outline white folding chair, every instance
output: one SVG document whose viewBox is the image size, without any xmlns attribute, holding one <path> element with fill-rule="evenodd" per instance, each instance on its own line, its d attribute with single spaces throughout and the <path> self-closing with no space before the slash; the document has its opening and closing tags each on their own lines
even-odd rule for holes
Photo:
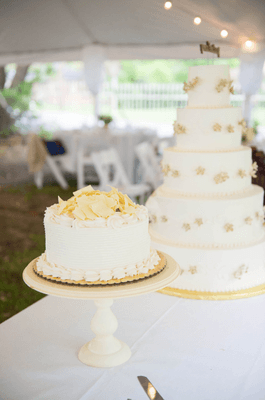
<svg viewBox="0 0 265 400">
<path fill-rule="evenodd" d="M 48 167 L 61 187 L 66 190 L 69 186 L 56 162 L 56 161 L 53 160 L 52 156 L 48 155 L 47 155 L 45 164 L 43 168 L 39 171 L 34 173 L 34 182 L 38 189 L 41 189 L 43 186 L 44 176 L 44 172 L 45 166 L 49 166 Z"/>
<path fill-rule="evenodd" d="M 156 188 L 163 183 L 163 178 L 161 169 L 160 164 L 160 158 L 156 154 L 154 148 L 151 143 L 147 142 L 143 142 L 135 147 L 135 152 L 140 162 L 140 171 L 141 177 L 143 182 L 150 184 L 153 189 L 157 189 Z"/>
<path fill-rule="evenodd" d="M 145 196 L 151 192 L 150 186 L 146 184 L 131 184 L 128 178 L 124 168 L 120 160 L 118 153 L 115 148 L 109 148 L 111 149 L 91 153 L 91 159 L 93 163 L 100 180 L 99 190 L 110 191 L 110 186 L 115 187 L 130 197 L 135 201 L 138 196 L 139 198 L 139 203 L 143 205 Z"/>
<path fill-rule="evenodd" d="M 85 135 L 78 138 L 77 149 L 77 188 L 80 189 L 85 186 L 87 181 L 94 183 L 94 182 L 98 183 L 98 178 L 95 173 L 94 165 L 90 154 L 94 151 L 105 150 L 109 146 L 105 142 L 103 135 L 98 137 L 95 135 Z"/>
<path fill-rule="evenodd" d="M 63 189 L 68 189 L 68 184 L 56 162 L 48 152 L 45 146 L 42 142 L 39 136 L 34 134 L 29 134 L 27 141 L 27 147 L 29 168 L 30 172 L 34 172 L 34 182 L 39 189 L 43 188 L 43 183 L 44 179 L 45 169 L 49 169 L 52 173 L 59 184 Z"/>
</svg>

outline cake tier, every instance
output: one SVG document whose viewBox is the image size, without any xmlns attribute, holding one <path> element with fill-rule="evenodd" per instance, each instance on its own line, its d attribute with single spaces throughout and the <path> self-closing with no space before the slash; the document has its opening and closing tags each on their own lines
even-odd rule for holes
<svg viewBox="0 0 265 400">
<path fill-rule="evenodd" d="M 252 164 L 252 153 L 250 147 L 242 146 L 232 151 L 216 152 L 191 152 L 179 150 L 177 147 L 173 148 L 168 148 L 164 150 L 163 159 L 164 187 L 175 191 L 179 193 L 204 196 L 215 195 L 225 195 L 244 191 L 249 188 L 251 184 Z"/>
<path fill-rule="evenodd" d="M 168 245 L 166 241 L 161 242 L 153 239 L 152 245 L 156 250 L 160 250 L 171 256 L 178 262 L 181 267 L 181 274 L 169 287 L 187 290 L 207 292 L 225 292 L 242 290 L 257 286 L 265 283 L 265 241 L 263 240 L 252 246 L 244 247 L 233 249 L 221 249 L 223 250 L 213 249 L 183 248 Z"/>
<path fill-rule="evenodd" d="M 241 108 L 237 107 L 227 107 L 229 108 L 209 109 L 192 109 L 186 108 L 177 110 L 177 120 L 174 126 L 174 130 L 177 135 L 176 144 L 179 149 L 193 150 L 196 151 L 200 150 L 209 151 L 221 150 L 237 148 L 241 145 L 242 129 L 242 115 Z"/>
<path fill-rule="evenodd" d="M 110 227 L 76 228 L 60 225 L 45 219 L 46 255 L 47 261 L 66 268 L 84 270 L 100 271 L 101 270 L 110 270 L 127 266 L 131 266 L 141 262 L 149 257 L 150 253 L 150 237 L 148 233 L 148 219 L 114 229 Z"/>
<path fill-rule="evenodd" d="M 169 245 L 174 246 L 179 245 L 189 247 L 221 248 L 234 247 L 254 243 L 261 239 L 264 233 L 263 224 L 263 197 L 264 191 L 260 186 L 253 185 L 248 192 L 243 194 L 211 199 L 198 197 L 194 198 L 180 195 L 171 195 L 163 190 L 163 187 L 158 188 L 154 194 L 148 200 L 146 204 L 149 211 L 151 223 L 149 229 L 153 236 L 159 241 L 166 240 Z"/>
<path fill-rule="evenodd" d="M 188 89 L 188 107 L 227 107 L 230 102 L 230 84 L 229 66 L 225 65 L 208 65 L 206 66 L 194 66 L 189 68 L 188 77 L 188 85 L 191 89 Z"/>
</svg>

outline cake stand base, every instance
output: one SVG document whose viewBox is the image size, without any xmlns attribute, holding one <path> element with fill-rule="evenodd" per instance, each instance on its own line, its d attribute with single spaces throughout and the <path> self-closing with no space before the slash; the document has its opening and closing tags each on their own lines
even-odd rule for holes
<svg viewBox="0 0 265 400">
<path fill-rule="evenodd" d="M 47 294 L 55 296 L 76 299 L 87 299 L 94 300 L 96 307 L 96 312 L 91 321 L 91 329 L 95 336 L 94 338 L 84 345 L 79 350 L 78 357 L 81 362 L 89 366 L 105 368 L 117 366 L 127 361 L 131 357 L 131 352 L 128 346 L 119 340 L 113 335 L 118 326 L 118 322 L 110 307 L 113 303 L 113 299 L 120 299 L 144 294 L 153 292 L 171 284 L 180 275 L 180 268 L 174 259 L 166 254 L 161 252 L 165 258 L 166 264 L 163 270 L 156 275 L 140 280 L 121 284 L 101 286 L 85 286 L 69 285 L 64 283 L 52 282 L 45 279 L 37 275 L 34 270 L 37 259 L 33 260 L 23 271 L 23 278 L 25 283 L 34 290 Z"/>
<path fill-rule="evenodd" d="M 178 297 L 201 300 L 229 300 L 245 298 L 251 297 L 263 294 L 265 294 L 265 284 L 251 288 L 237 291 L 223 292 L 203 292 L 188 290 L 178 289 L 176 288 L 166 287 L 159 291 L 160 293 Z"/>
<path fill-rule="evenodd" d="M 120 346 L 120 350 L 114 353 L 105 355 L 96 354 L 89 350 L 89 346 L 90 342 L 84 345 L 80 350 L 78 354 L 78 357 L 81 362 L 87 365 L 94 367 L 104 368 L 113 367 L 121 364 L 127 361 L 131 356 L 131 351 L 129 347 L 124 342 L 119 341 Z"/>
<path fill-rule="evenodd" d="M 97 310 L 91 321 L 91 329 L 96 335 L 94 339 L 84 345 L 80 350 L 78 356 L 80 361 L 87 365 L 95 367 L 111 367 L 119 365 L 123 363 L 129 359 L 131 355 L 131 351 L 127 345 L 112 335 L 116 330 L 118 326 L 118 322 L 110 307 L 113 303 L 113 299 L 98 299 L 94 301 L 97 308 Z"/>
</svg>

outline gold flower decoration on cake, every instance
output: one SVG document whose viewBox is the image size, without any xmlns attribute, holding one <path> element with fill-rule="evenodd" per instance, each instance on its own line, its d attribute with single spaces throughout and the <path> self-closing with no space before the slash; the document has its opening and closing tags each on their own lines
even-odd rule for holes
<svg viewBox="0 0 265 400">
<path fill-rule="evenodd" d="M 184 223 L 182 227 L 184 229 L 186 230 L 184 231 L 187 231 L 191 229 L 191 227 L 189 223 Z"/>
<path fill-rule="evenodd" d="M 234 128 L 231 124 L 227 126 L 227 131 L 230 133 L 234 133 Z"/>
<path fill-rule="evenodd" d="M 243 126 L 241 127 L 246 127 L 246 123 L 245 119 L 243 119 L 239 121 L 238 124 L 239 125 Z"/>
<path fill-rule="evenodd" d="M 233 94 L 234 94 L 234 87 L 232 85 L 233 81 L 231 80 L 229 81 L 228 82 L 228 88 L 230 93 Z"/>
<path fill-rule="evenodd" d="M 189 90 L 193 90 L 198 84 L 200 80 L 199 77 L 195 77 L 194 79 L 189 82 L 188 83 L 184 82 L 183 90 L 187 93 Z"/>
<path fill-rule="evenodd" d="M 218 184 L 225 182 L 225 181 L 230 178 L 229 177 L 228 173 L 224 172 L 220 172 L 222 173 L 217 174 L 214 178 L 215 183 Z"/>
<path fill-rule="evenodd" d="M 149 216 L 149 223 L 156 223 L 157 221 L 157 216 L 152 214 Z"/>
<path fill-rule="evenodd" d="M 204 168 L 200 166 L 196 169 L 196 174 L 199 175 L 204 175 L 205 172 L 205 168 Z"/>
<path fill-rule="evenodd" d="M 164 175 L 164 176 L 168 176 L 168 175 L 170 171 L 170 166 L 167 164 L 163 165 L 165 164 L 162 164 L 162 171 Z"/>
<path fill-rule="evenodd" d="M 224 225 L 224 230 L 225 228 L 226 232 L 232 232 L 234 229 L 233 224 L 228 223 Z"/>
<path fill-rule="evenodd" d="M 252 167 L 251 165 L 250 176 L 252 176 L 252 178 L 257 178 L 257 174 L 258 168 L 257 162 L 253 162 Z"/>
<path fill-rule="evenodd" d="M 180 174 L 178 170 L 172 170 L 171 173 L 172 173 L 172 177 L 177 178 L 175 177 L 179 177 Z"/>
<path fill-rule="evenodd" d="M 190 266 L 189 270 L 188 271 L 192 274 L 194 274 L 198 272 L 197 269 L 197 267 L 195 266 Z"/>
<path fill-rule="evenodd" d="M 255 215 L 256 219 L 262 221 L 264 220 L 264 215 L 259 213 L 260 212 L 256 212 Z"/>
<path fill-rule="evenodd" d="M 194 223 L 198 225 L 199 226 L 200 226 L 204 223 L 203 222 L 201 218 L 197 218 L 197 220 L 196 218 Z"/>
<path fill-rule="evenodd" d="M 242 179 L 247 176 L 247 174 L 245 170 L 241 169 L 239 169 L 238 174 Z"/>
<path fill-rule="evenodd" d="M 245 220 L 246 224 L 251 225 L 253 220 L 251 217 L 246 217 Z"/>
<path fill-rule="evenodd" d="M 238 124 L 242 126 L 242 138 L 248 141 L 250 141 L 254 139 L 255 133 L 254 129 L 250 127 L 248 129 L 246 121 L 243 119 L 239 121 Z"/>
<path fill-rule="evenodd" d="M 241 278 L 243 274 L 248 272 L 248 267 L 245 265 L 243 265 L 239 267 L 234 273 L 235 274 L 233 274 L 236 279 L 241 279 Z"/>
<path fill-rule="evenodd" d="M 228 87 L 228 89 L 232 94 L 234 93 L 234 89 L 232 85 L 233 81 L 232 80 L 222 79 L 221 79 L 215 88 L 218 93 L 219 93 L 226 87 Z"/>
<path fill-rule="evenodd" d="M 226 87 L 227 81 L 226 79 L 221 79 L 216 87 L 216 91 L 219 93 Z"/>
<path fill-rule="evenodd" d="M 217 123 L 213 126 L 213 130 L 216 132 L 220 132 L 222 128 L 220 124 L 218 123 Z"/>
<path fill-rule="evenodd" d="M 253 128 L 249 127 L 249 128 L 246 127 L 242 129 L 242 137 L 248 141 L 252 141 L 255 135 L 255 132 Z"/>
<path fill-rule="evenodd" d="M 176 124 L 174 124 L 174 134 L 186 134 L 187 132 L 186 133 L 186 128 L 185 126 L 178 123 Z"/>
<path fill-rule="evenodd" d="M 161 221 L 163 222 L 167 222 L 168 220 L 169 219 L 165 216 L 161 216 Z"/>
</svg>

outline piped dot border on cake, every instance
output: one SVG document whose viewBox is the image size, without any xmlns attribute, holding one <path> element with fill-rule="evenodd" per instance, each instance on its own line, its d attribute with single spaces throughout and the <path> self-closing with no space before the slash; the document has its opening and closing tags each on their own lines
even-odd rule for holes
<svg viewBox="0 0 265 400">
<path fill-rule="evenodd" d="M 37 266 L 36 263 L 33 267 L 34 273 L 41 278 L 49 281 L 54 283 L 72 286 L 78 286 L 85 287 L 83 286 L 94 287 L 118 285 L 124 284 L 133 283 L 137 281 L 147 279 L 153 277 L 163 271 L 167 265 L 167 261 L 164 255 L 157 250 L 158 256 L 159 254 L 160 259 L 157 265 L 151 270 L 144 274 L 144 273 L 132 276 L 127 276 L 123 278 L 119 279 L 113 279 L 106 281 L 100 281 L 90 282 L 83 280 L 78 281 L 74 281 L 69 279 L 63 280 L 63 279 L 46 275 L 41 272 L 37 270 Z"/>
</svg>

